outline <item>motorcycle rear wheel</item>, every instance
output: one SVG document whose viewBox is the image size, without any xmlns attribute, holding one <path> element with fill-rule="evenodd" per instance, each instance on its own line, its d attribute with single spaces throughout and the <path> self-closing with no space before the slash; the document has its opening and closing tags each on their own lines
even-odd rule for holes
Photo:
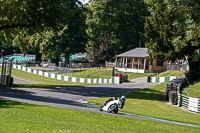
<svg viewBox="0 0 200 133">
<path fill-rule="evenodd" d="M 113 104 L 111 105 L 110 105 L 108 109 L 108 113 L 111 113 L 113 110 L 116 114 L 115 109 L 118 113 L 118 109 L 116 108 L 118 108 L 117 104 Z"/>
</svg>

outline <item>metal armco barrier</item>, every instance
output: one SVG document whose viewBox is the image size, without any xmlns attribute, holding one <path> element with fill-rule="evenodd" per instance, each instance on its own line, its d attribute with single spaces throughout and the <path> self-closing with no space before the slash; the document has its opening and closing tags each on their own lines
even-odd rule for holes
<svg viewBox="0 0 200 133">
<path fill-rule="evenodd" d="M 178 107 L 181 107 L 188 110 L 195 112 L 200 113 L 200 99 L 196 98 L 189 97 L 185 95 L 181 94 L 178 94 L 178 105 L 177 103 Z"/>
<path fill-rule="evenodd" d="M 168 82 L 174 79 L 179 78 L 179 76 L 175 76 L 163 77 L 156 77 L 148 76 L 147 81 L 148 82 L 154 83 L 159 82 Z"/>
<path fill-rule="evenodd" d="M 82 78 L 74 77 L 66 76 L 55 74 L 50 73 L 37 70 L 26 67 L 24 67 L 20 65 L 13 65 L 13 68 L 34 74 L 43 76 L 56 79 L 61 80 L 73 82 L 87 83 L 102 84 L 107 84 L 111 83 L 116 84 L 120 84 L 120 77 L 116 77 L 112 76 L 111 79 L 100 78 L 92 79 Z"/>
</svg>

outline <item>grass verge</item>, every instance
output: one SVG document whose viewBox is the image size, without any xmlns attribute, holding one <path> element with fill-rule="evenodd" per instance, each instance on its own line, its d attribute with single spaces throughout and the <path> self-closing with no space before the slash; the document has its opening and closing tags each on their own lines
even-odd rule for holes
<svg viewBox="0 0 200 133">
<path fill-rule="evenodd" d="M 191 85 L 183 89 L 182 93 L 190 97 L 199 98 L 200 98 L 200 82 L 197 83 L 193 84 L 195 85 Z M 183 71 L 168 71 L 161 73 L 157 75 L 154 76 L 156 77 L 160 77 L 175 76 L 185 76 L 185 72 Z"/>
<path fill-rule="evenodd" d="M 121 111 L 125 112 L 139 115 L 168 120 L 186 123 L 195 124 L 200 125 L 200 114 L 195 114 L 181 109 L 168 104 L 166 104 L 163 102 L 161 94 L 166 85 L 166 83 L 163 83 L 163 84 L 156 86 L 148 88 L 141 90 L 130 92 L 124 95 L 126 95 L 127 96 L 126 105 L 125 105 L 123 110 Z M 89 99 L 86 101 L 93 103 L 95 103 L 100 106 L 104 101 L 108 99 L 108 97 L 105 98 Z"/>
<path fill-rule="evenodd" d="M 185 76 L 184 72 L 185 73 L 184 71 L 166 71 L 157 75 L 152 76 L 155 77 L 162 77 L 175 76 Z"/>
<path fill-rule="evenodd" d="M 24 83 L 14 84 L 14 88 L 46 88 L 57 87 L 74 86 L 83 86 L 96 85 L 94 84 L 90 84 L 71 82 L 64 81 L 50 78 L 34 74 L 33 74 L 26 72 L 15 69 L 13 69 L 12 73 L 12 77 L 18 78 L 34 82 L 36 83 Z"/>
<path fill-rule="evenodd" d="M 89 78 L 111 78 L 112 72 L 112 70 L 105 69 L 101 68 L 102 69 L 93 68 L 89 68 L 91 69 L 84 69 L 83 71 L 79 72 L 74 72 L 73 75 L 74 77 Z M 135 73 L 127 72 L 128 76 L 128 80 L 134 79 L 135 78 L 144 77 L 154 74 L 152 73 Z"/>
<path fill-rule="evenodd" d="M 0 133 L 24 133 L 28 132 L 35 133 L 41 132 L 48 133 L 60 133 L 58 132 L 66 133 L 70 132 L 75 133 L 82 133 L 101 132 L 103 133 L 108 132 L 112 133 L 116 132 L 120 132 L 133 133 L 133 132 L 140 133 L 154 132 L 161 133 L 187 133 L 185 132 L 191 133 L 195 133 L 200 132 L 198 128 L 187 127 L 167 124 L 163 124 L 150 121 L 140 120 L 128 118 L 109 115 L 98 114 L 98 113 L 80 111 L 67 109 L 57 108 L 46 106 L 34 105 L 22 103 L 7 101 L 0 100 L 0 110 L 1 114 L 0 121 L 1 121 L 0 128 Z"/>
<path fill-rule="evenodd" d="M 200 82 L 196 83 L 193 85 L 187 86 L 189 87 L 184 88 L 182 93 L 190 97 L 200 98 Z"/>
</svg>

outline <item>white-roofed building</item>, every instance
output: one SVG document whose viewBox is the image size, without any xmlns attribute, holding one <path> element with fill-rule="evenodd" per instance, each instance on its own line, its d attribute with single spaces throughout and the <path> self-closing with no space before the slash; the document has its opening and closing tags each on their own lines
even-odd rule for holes
<svg viewBox="0 0 200 133">
<path fill-rule="evenodd" d="M 116 56 L 115 60 L 116 64 L 116 69 L 120 70 L 118 71 L 129 72 L 143 73 L 152 72 L 161 72 L 166 71 L 166 63 L 165 61 L 161 62 L 157 62 L 152 59 L 149 55 L 148 53 L 148 49 L 146 48 L 136 48 L 129 51 L 123 53 Z"/>
</svg>

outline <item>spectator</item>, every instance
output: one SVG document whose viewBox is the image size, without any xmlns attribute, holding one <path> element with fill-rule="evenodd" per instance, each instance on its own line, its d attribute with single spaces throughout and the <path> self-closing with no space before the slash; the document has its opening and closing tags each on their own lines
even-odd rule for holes
<svg viewBox="0 0 200 133">
<path fill-rule="evenodd" d="M 172 60 L 170 60 L 169 63 L 169 70 L 171 70 Z"/>
</svg>

